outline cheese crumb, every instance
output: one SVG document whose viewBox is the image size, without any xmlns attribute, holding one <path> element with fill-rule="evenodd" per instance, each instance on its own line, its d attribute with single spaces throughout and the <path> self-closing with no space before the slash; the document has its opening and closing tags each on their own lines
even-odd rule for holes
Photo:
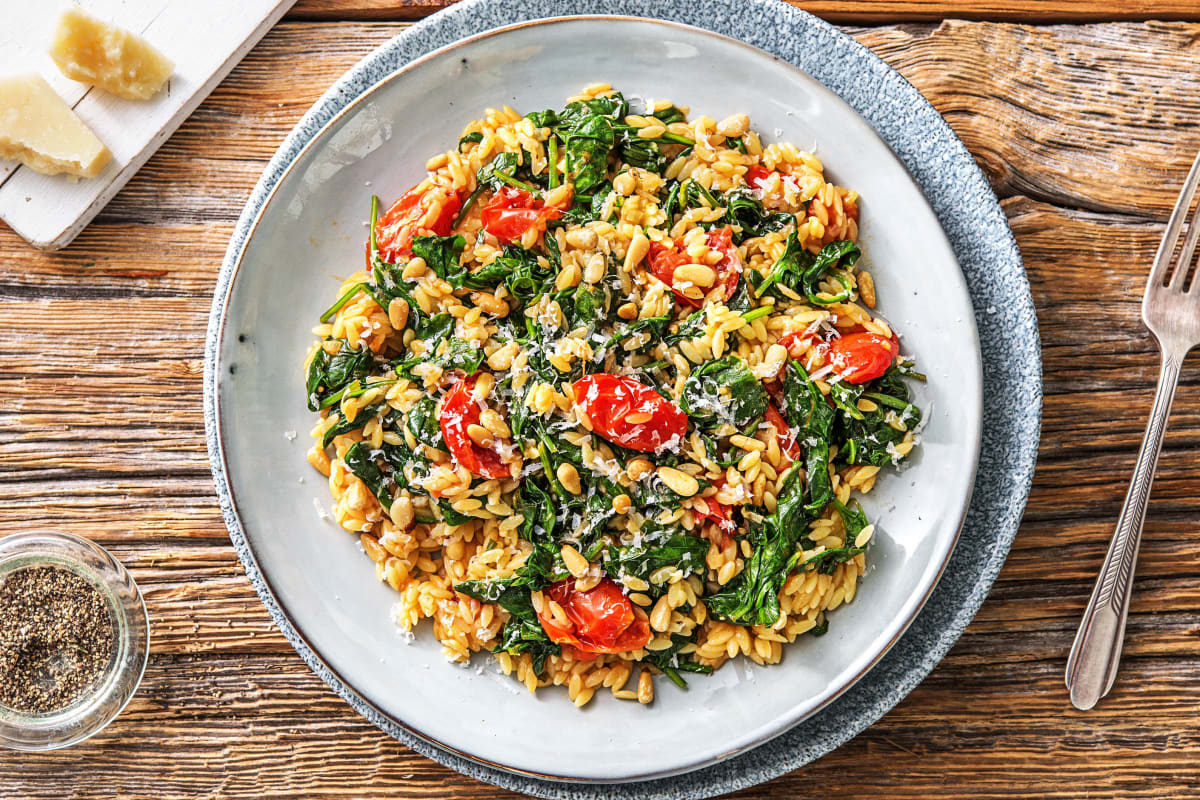
<svg viewBox="0 0 1200 800">
<path fill-rule="evenodd" d="M 35 171 L 49 175 L 64 173 L 77 177 L 96 177 L 111 159 L 111 154 L 91 130 L 55 92 L 45 80 L 36 73 L 0 78 L 0 158 L 15 159 Z"/>
<path fill-rule="evenodd" d="M 70 79 L 94 85 L 123 98 L 144 100 L 150 98 L 160 90 L 174 69 L 173 63 L 141 37 L 90 15 L 71 5 L 60 16 L 49 53 L 63 74 Z"/>
</svg>

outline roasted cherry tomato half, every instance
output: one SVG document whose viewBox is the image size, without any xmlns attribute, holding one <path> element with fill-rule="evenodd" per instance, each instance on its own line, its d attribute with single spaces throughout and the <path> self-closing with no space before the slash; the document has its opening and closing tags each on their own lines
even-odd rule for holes
<svg viewBox="0 0 1200 800">
<path fill-rule="evenodd" d="M 495 193 L 484 207 L 481 216 L 484 228 L 502 243 L 512 243 L 520 240 L 531 227 L 548 220 L 560 217 L 562 212 L 557 208 L 545 206 L 543 200 L 522 189 L 505 186 Z"/>
<path fill-rule="evenodd" d="M 586 591 L 576 590 L 574 578 L 558 582 L 544 590 L 544 595 L 561 606 L 567 619 L 565 626 L 550 613 L 548 607 L 538 614 L 542 627 L 553 642 L 571 647 L 586 660 L 589 654 L 616 653 L 639 649 L 649 642 L 651 634 L 648 622 L 635 615 L 632 604 L 619 585 L 606 576 L 594 587 Z"/>
<path fill-rule="evenodd" d="M 692 262 L 692 258 L 687 254 L 682 240 L 651 241 L 646 263 L 649 272 L 672 289 L 678 302 L 693 308 L 699 308 L 703 303 L 703 299 L 691 298 L 675 287 L 674 271 L 678 267 Z M 709 248 L 722 253 L 722 259 L 714 267 L 717 277 L 714 285 L 721 289 L 720 299 L 727 300 L 735 294 L 742 271 L 742 264 L 736 248 L 732 242 L 732 227 L 727 225 L 707 233 L 706 241 Z"/>
<path fill-rule="evenodd" d="M 380 256 L 389 263 L 411 254 L 411 244 L 414 236 L 432 234 L 442 236 L 449 235 L 453 221 L 461 209 L 461 202 L 457 194 L 446 189 L 435 187 L 419 192 L 414 187 L 392 205 L 376 223 L 375 233 L 376 243 Z"/>
<path fill-rule="evenodd" d="M 444 439 L 454 459 L 473 473 L 486 478 L 504 478 L 510 475 L 509 469 L 496 451 L 477 444 L 469 437 L 467 430 L 470 425 L 479 424 L 482 410 L 472 392 L 476 378 L 472 376 L 457 383 L 443 399 L 439 413 L 439 422 Z"/>
<path fill-rule="evenodd" d="M 772 171 L 761 165 L 753 165 L 747 169 L 744 178 L 747 185 L 755 189 L 760 191 L 764 189 L 771 175 L 778 171 Z M 778 172 L 781 181 L 790 182 L 798 191 L 799 187 L 794 177 L 782 172 Z"/>
<path fill-rule="evenodd" d="M 779 338 L 778 343 L 787 349 L 791 355 L 794 348 L 815 341 L 819 338 L 816 333 L 806 330 L 800 330 L 791 332 Z"/>
<path fill-rule="evenodd" d="M 573 384 L 574 401 L 588 418 L 594 431 L 610 441 L 627 448 L 644 452 L 657 452 L 667 445 L 680 442 L 686 434 L 688 420 L 686 414 L 676 405 L 651 388 L 632 378 L 605 373 L 599 373 L 585 376 Z"/>
<path fill-rule="evenodd" d="M 703 519 L 717 523 L 724 531 L 735 527 L 729 515 L 730 509 L 726 506 L 718 502 L 712 497 L 694 499 L 692 508 L 693 513 Z"/>
<path fill-rule="evenodd" d="M 772 171 L 761 165 L 756 164 L 748 168 L 744 177 L 746 184 L 755 189 L 761 189 L 771 174 Z"/>
<path fill-rule="evenodd" d="M 827 363 L 833 366 L 834 372 L 847 382 L 858 384 L 870 381 L 882 376 L 892 364 L 899 351 L 898 342 L 895 337 L 889 338 L 878 334 L 865 332 L 856 332 L 843 335 L 830 343 L 826 356 Z"/>
<path fill-rule="evenodd" d="M 800 456 L 800 447 L 790 432 L 790 427 L 782 415 L 773 403 L 769 403 L 763 420 L 774 427 L 780 451 L 789 459 L 793 461 L 798 460 Z"/>
<path fill-rule="evenodd" d="M 648 253 L 646 263 L 649 272 L 665 284 L 671 288 L 678 302 L 694 308 L 701 307 L 703 300 L 690 298 L 674 288 L 674 272 L 677 267 L 684 264 L 691 263 L 691 259 L 685 252 L 681 241 L 675 241 L 668 239 L 662 242 L 652 241 Z"/>
<path fill-rule="evenodd" d="M 731 509 L 727 506 L 716 501 L 714 497 L 694 498 L 692 508 L 693 514 L 700 519 L 716 523 L 721 534 L 718 546 L 724 549 L 737 529 L 737 524 L 731 519 Z M 711 483 L 719 491 L 726 483 L 722 480 L 716 480 Z"/>
<path fill-rule="evenodd" d="M 720 287 L 722 291 L 721 299 L 727 301 L 735 294 L 743 269 L 740 257 L 732 241 L 732 227 L 728 225 L 709 231 L 707 235 L 707 244 L 711 250 L 722 252 L 722 259 L 714 268 L 717 274 L 715 286 Z"/>
</svg>

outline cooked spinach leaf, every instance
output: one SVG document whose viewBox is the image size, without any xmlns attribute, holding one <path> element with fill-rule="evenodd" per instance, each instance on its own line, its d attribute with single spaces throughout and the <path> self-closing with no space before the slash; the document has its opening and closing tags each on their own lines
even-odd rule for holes
<svg viewBox="0 0 1200 800">
<path fill-rule="evenodd" d="M 504 271 L 505 275 L 503 281 L 509 292 L 522 305 L 531 305 L 542 295 L 552 290 L 556 275 L 554 270 L 542 266 L 536 253 L 511 244 L 503 248 L 503 254 L 494 260 L 489 267 Z M 547 241 L 553 238 L 548 236 Z"/>
<path fill-rule="evenodd" d="M 476 174 L 476 188 L 469 194 L 452 223 L 452 228 L 457 226 L 475 204 L 485 190 L 497 191 L 504 185 L 534 193 L 547 184 L 548 176 L 533 176 L 531 169 L 531 157 L 524 149 L 517 151 L 506 151 L 498 154 L 480 168 Z"/>
<path fill-rule="evenodd" d="M 576 193 L 585 195 L 605 181 L 608 155 L 615 143 L 613 123 L 625 116 L 628 108 L 620 94 L 570 103 L 561 112 L 545 111 L 529 115 L 536 126 L 552 128 L 552 133 L 562 141 L 566 162 L 566 174 L 574 182 Z"/>
<path fill-rule="evenodd" d="M 365 344 L 358 348 L 352 348 L 347 340 L 341 338 L 341 348 L 332 356 L 322 347 L 318 348 L 309 365 L 306 377 L 307 400 L 309 410 L 316 411 L 320 409 L 324 400 L 354 381 L 363 379 L 369 374 L 375 362 L 374 355 Z"/>
<path fill-rule="evenodd" d="M 429 476 L 430 469 L 429 462 L 421 453 L 412 451 L 405 444 L 393 444 L 384 443 L 380 448 L 379 453 L 391 468 L 390 478 L 398 487 L 406 489 L 415 494 L 427 494 L 420 482 Z M 385 425 L 389 423 L 386 419 Z"/>
<path fill-rule="evenodd" d="M 343 460 L 352 473 L 361 480 L 376 497 L 385 510 L 390 511 L 393 500 L 391 489 L 393 482 L 391 478 L 383 473 L 374 459 L 363 446 L 361 442 L 356 442 L 343 453 Z"/>
<path fill-rule="evenodd" d="M 707 602 L 710 611 L 727 620 L 741 624 L 771 625 L 777 620 L 780 612 L 778 593 L 799 558 L 797 546 L 806 535 L 809 526 L 835 498 L 829 472 L 830 440 L 834 419 L 834 411 L 799 363 L 789 360 L 784 380 L 783 413 L 789 425 L 801 429 L 805 451 L 803 472 L 795 465 L 786 474 L 777 496 L 775 512 L 759 523 L 747 516 L 748 535 L 753 551 L 744 570 Z"/>
<path fill-rule="evenodd" d="M 618 580 L 623 576 L 628 575 L 647 580 L 652 573 L 664 567 L 677 566 L 685 576 L 692 574 L 704 575 L 707 569 L 705 561 L 709 546 L 707 539 L 685 534 L 676 534 L 659 544 L 629 545 L 609 548 L 604 566 L 610 576 Z M 657 587 L 652 584 L 650 589 L 656 597 L 667 587 Z"/>
<path fill-rule="evenodd" d="M 660 670 L 679 688 L 687 688 L 687 683 L 679 673 L 684 672 L 702 674 L 711 674 L 712 670 L 710 666 L 699 664 L 692 655 L 681 655 L 679 651 L 689 644 L 694 643 L 693 638 L 678 634 L 671 634 L 671 646 L 662 650 L 648 652 L 644 660 Z"/>
<path fill-rule="evenodd" d="M 358 430 L 364 427 L 368 421 L 374 417 L 382 406 L 382 402 L 359 410 L 353 420 L 348 420 L 337 407 L 331 413 L 341 420 L 327 430 L 322 439 L 322 447 L 327 447 L 335 437 L 351 431 Z"/>
<path fill-rule="evenodd" d="M 680 407 L 699 427 L 712 428 L 728 422 L 741 430 L 766 411 L 769 400 L 766 390 L 742 359 L 736 356 L 728 356 L 721 359 L 708 362 L 694 370 L 685 383 L 680 401 Z"/>
<path fill-rule="evenodd" d="M 663 172 L 669 162 L 660 145 L 653 141 L 640 138 L 635 135 L 621 137 L 618 151 L 622 160 L 632 166 L 659 174 Z"/>
<path fill-rule="evenodd" d="M 830 466 L 831 439 L 836 412 L 826 403 L 822 393 L 798 361 L 789 359 L 784 376 L 783 414 L 789 426 L 801 430 L 797 441 L 803 447 L 808 499 L 804 512 L 818 515 L 834 496 L 829 470 Z"/>
<path fill-rule="evenodd" d="M 697 339 L 704 335 L 707 323 L 705 310 L 701 309 L 692 313 L 679 323 L 675 331 L 666 333 L 662 337 L 664 342 L 669 346 L 676 346 L 680 341 Z"/>
<path fill-rule="evenodd" d="M 665 125 L 669 125 L 678 122 L 686 121 L 686 117 L 682 111 L 673 105 L 672 105 L 654 112 L 650 115 L 658 119 Z"/>
<path fill-rule="evenodd" d="M 482 142 L 483 138 L 483 134 L 477 131 L 468 134 L 459 139 L 458 149 L 461 153 L 465 144 Z"/>
<path fill-rule="evenodd" d="M 371 296 L 382 308 L 384 304 L 380 302 L 380 298 L 376 296 L 372 284 L 361 282 L 353 285 L 331 306 L 320 316 L 320 322 L 324 323 L 328 322 L 346 305 L 360 292 L 364 292 Z"/>
<path fill-rule="evenodd" d="M 511 615 L 501 631 L 496 650 L 516 655 L 526 652 L 531 652 L 535 672 L 541 674 L 547 657 L 561 655 L 560 647 L 549 640 L 532 606 L 531 592 L 543 588 L 546 584 L 530 570 L 522 569 L 513 577 L 461 582 L 455 585 L 455 591 L 483 602 L 496 603 Z"/>
<path fill-rule="evenodd" d="M 456 510 L 451 506 L 450 502 L 444 499 L 439 499 L 436 503 L 444 521 L 448 525 L 455 526 L 465 524 L 473 519 L 469 514 L 465 514 Z"/>
<path fill-rule="evenodd" d="M 520 538 L 537 543 L 548 543 L 553 541 L 557 522 L 557 515 L 551 493 L 541 485 L 541 479 L 534 476 L 528 476 L 521 485 L 516 503 L 516 511 L 522 515 L 524 521 L 520 529 Z"/>
<path fill-rule="evenodd" d="M 562 310 L 568 311 L 569 324 L 572 329 L 582 327 L 594 326 L 607 318 L 612 297 L 612 292 L 603 284 L 590 285 L 586 284 L 579 284 L 570 295 L 570 304 Z"/>
<path fill-rule="evenodd" d="M 455 326 L 455 320 L 453 316 L 444 312 L 428 317 L 422 317 L 417 325 L 413 328 L 416 338 L 424 340 L 427 347 L 436 347 L 440 342 L 449 337 Z"/>
<path fill-rule="evenodd" d="M 894 366 L 882 377 L 866 387 L 860 396 L 876 405 L 873 411 L 862 411 L 855 407 L 856 415 L 840 414 L 835 438 L 841 443 L 838 459 L 848 464 L 868 464 L 879 466 L 898 464 L 903 458 L 894 448 L 906 438 L 907 432 L 920 424 L 922 411 L 908 400 L 908 390 L 900 377 L 901 373 Z M 904 430 L 899 430 L 889 423 L 889 415 L 894 415 L 897 420 L 903 423 Z"/>
<path fill-rule="evenodd" d="M 800 532 L 795 525 L 782 526 L 777 517 L 778 513 L 760 523 L 748 519 L 746 538 L 753 548 L 752 556 L 746 561 L 744 569 L 720 590 L 705 600 L 709 612 L 718 618 L 738 624 L 770 626 L 778 620 L 781 612 L 778 595 L 794 563 L 794 557 Z"/>
<path fill-rule="evenodd" d="M 462 288 L 472 275 L 468 268 L 459 262 L 466 243 L 464 237 L 458 234 L 451 236 L 417 236 L 412 239 L 412 253 L 425 260 L 427 267 L 456 288 Z"/>
<path fill-rule="evenodd" d="M 625 353 L 642 352 L 655 346 L 671 318 L 665 316 L 651 317 L 616 326 L 611 336 L 601 344 L 595 347 L 593 361 L 599 364 L 611 349 L 618 345 L 641 333 L 649 334 L 642 344 L 629 350 L 622 349 Z"/>
<path fill-rule="evenodd" d="M 783 286 L 797 296 L 807 297 L 810 302 L 817 305 L 828 305 L 849 300 L 853 293 L 852 284 L 836 270 L 853 266 L 861 254 L 859 247 L 853 242 L 846 240 L 832 242 L 824 246 L 816 256 L 801 247 L 794 231 L 788 237 L 783 254 L 765 278 L 754 272 L 748 273 L 758 297 L 769 294 L 788 299 L 778 291 L 778 286 Z M 842 287 L 841 291 L 831 296 L 820 296 L 819 283 L 827 276 L 839 283 Z"/>
<path fill-rule="evenodd" d="M 443 452 L 449 452 L 444 441 L 437 413 L 437 401 L 432 395 L 425 395 L 417 401 L 409 411 L 407 417 L 407 429 L 418 443 L 427 445 Z"/>
<path fill-rule="evenodd" d="M 738 187 L 726 193 L 723 198 L 723 203 L 726 207 L 726 221 L 735 226 L 733 241 L 738 244 L 748 238 L 759 237 L 782 229 L 795 222 L 795 216 L 789 213 L 767 211 L 760 200 L 747 187 Z"/>
<path fill-rule="evenodd" d="M 431 353 L 410 356 L 392 364 L 397 376 L 413 377 L 415 367 L 421 364 L 433 364 L 439 366 L 443 371 L 458 370 L 469 377 L 479 371 L 485 357 L 483 349 L 478 344 L 455 337 L 449 337 L 437 345 Z"/>
</svg>

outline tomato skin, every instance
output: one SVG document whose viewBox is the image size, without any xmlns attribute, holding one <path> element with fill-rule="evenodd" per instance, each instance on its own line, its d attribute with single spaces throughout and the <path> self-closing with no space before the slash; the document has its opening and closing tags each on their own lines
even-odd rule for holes
<svg viewBox="0 0 1200 800">
<path fill-rule="evenodd" d="M 790 427 L 782 415 L 773 403 L 769 403 L 763 420 L 775 428 L 778 445 L 782 454 L 791 461 L 797 461 L 800 457 L 800 446 L 790 434 Z"/>
<path fill-rule="evenodd" d="M 718 523 L 722 528 L 731 527 L 732 523 L 729 514 L 729 508 L 715 500 L 715 496 L 703 498 L 698 497 L 694 499 L 692 509 L 694 514 L 700 518 Z M 725 484 L 724 480 L 718 479 L 711 482 L 713 487 L 719 492 Z"/>
<path fill-rule="evenodd" d="M 805 330 L 794 331 L 779 338 L 777 343 L 781 345 L 787 349 L 792 357 L 799 357 L 792 353 L 793 348 L 801 347 L 819 338 L 816 333 Z"/>
<path fill-rule="evenodd" d="M 439 422 L 443 437 L 454 459 L 473 473 L 486 478 L 508 478 L 511 472 L 496 451 L 479 446 L 467 435 L 467 428 L 473 424 L 479 424 L 481 413 L 480 405 L 471 394 L 476 380 L 473 375 L 456 384 L 443 399 L 439 413 Z"/>
<path fill-rule="evenodd" d="M 709 496 L 708 498 L 699 498 L 693 501 L 693 512 L 701 518 L 716 523 L 724 530 L 735 526 L 729 516 L 729 508 Z"/>
<path fill-rule="evenodd" d="M 573 384 L 574 401 L 588 417 L 594 431 L 610 441 L 630 449 L 642 452 L 658 452 L 669 443 L 682 441 L 686 434 L 688 418 L 680 408 L 649 387 L 632 378 L 605 373 L 584 376 Z"/>
<path fill-rule="evenodd" d="M 834 371 L 845 381 L 856 384 L 864 383 L 881 377 L 892 364 L 899 350 L 898 342 L 894 336 L 890 338 L 878 334 L 865 332 L 856 332 L 844 335 L 830 343 L 826 358 L 827 363 L 833 366 Z"/>
<path fill-rule="evenodd" d="M 743 266 L 736 248 L 732 242 L 732 228 L 729 224 L 720 228 L 709 231 L 707 235 L 707 244 L 711 250 L 716 250 L 722 253 L 722 259 L 714 268 L 717 274 L 716 285 L 722 289 L 721 299 L 726 302 L 735 294 L 743 270 Z"/>
<path fill-rule="evenodd" d="M 761 165 L 757 164 L 749 167 L 746 172 L 744 178 L 747 185 L 753 188 L 761 190 L 769 177 L 772 171 Z"/>
<path fill-rule="evenodd" d="M 678 302 L 693 308 L 700 308 L 705 300 L 688 297 L 674 285 L 674 271 L 680 265 L 692 263 L 693 259 L 687 254 L 682 239 L 651 242 L 646 261 L 648 271 L 657 278 L 671 288 Z M 736 248 L 732 242 L 732 227 L 728 225 L 708 232 L 705 240 L 709 248 L 722 253 L 722 260 L 713 268 L 717 275 L 715 286 L 721 289 L 720 300 L 729 300 L 736 291 L 743 267 Z"/>
<path fill-rule="evenodd" d="M 453 221 L 461 209 L 461 201 L 456 193 L 437 187 L 420 192 L 414 187 L 393 204 L 376 223 L 375 234 L 377 248 L 384 261 L 391 263 L 402 257 L 411 255 L 411 245 L 413 237 L 424 233 L 431 233 L 441 236 L 450 235 Z M 435 203 L 441 204 L 437 214 L 427 228 L 421 227 L 421 223 Z"/>
<path fill-rule="evenodd" d="M 551 640 L 565 647 L 571 647 L 579 660 L 593 660 L 597 654 L 624 652 L 641 648 L 651 639 L 649 623 L 634 614 L 632 603 L 614 580 L 605 576 L 594 588 L 581 592 L 575 588 L 575 581 L 572 577 L 556 583 L 544 590 L 544 594 L 563 608 L 571 628 L 563 628 L 548 611 L 538 613 L 539 621 Z"/>
<path fill-rule="evenodd" d="M 756 190 L 763 191 L 772 174 L 779 174 L 781 182 L 788 183 L 799 192 L 799 186 L 795 178 L 787 173 L 776 170 L 770 170 L 761 165 L 753 165 L 747 169 L 744 178 L 747 185 Z"/>
<path fill-rule="evenodd" d="M 701 520 L 706 520 L 717 524 L 720 533 L 719 548 L 724 549 L 731 540 L 732 535 L 736 533 L 737 525 L 730 517 L 731 509 L 727 506 L 718 502 L 715 497 L 695 498 L 692 508 L 693 514 Z M 724 480 L 716 480 L 711 483 L 719 491 L 725 484 Z"/>
<path fill-rule="evenodd" d="M 691 263 L 691 259 L 684 250 L 682 240 L 672 240 L 668 239 L 664 242 L 652 241 L 647 256 L 646 264 L 649 272 L 665 284 L 671 288 L 678 302 L 693 308 L 698 308 L 703 304 L 703 300 L 690 298 L 674 288 L 674 269 L 683 264 Z"/>
<path fill-rule="evenodd" d="M 530 192 L 512 187 L 504 186 L 492 196 L 483 209 L 481 215 L 484 228 L 502 243 L 512 243 L 520 240 L 527 230 L 541 222 L 560 217 L 562 211 L 553 207 L 545 207 L 542 200 L 533 196 Z"/>
</svg>

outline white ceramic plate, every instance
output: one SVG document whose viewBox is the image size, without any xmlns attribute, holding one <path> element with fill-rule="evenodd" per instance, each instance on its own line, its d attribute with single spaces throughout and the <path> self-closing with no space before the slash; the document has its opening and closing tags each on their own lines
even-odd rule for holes
<svg viewBox="0 0 1200 800">
<path fill-rule="evenodd" d="M 973 312 L 959 266 L 933 212 L 901 163 L 864 120 L 807 75 L 751 47 L 704 31 L 655 21 L 575 18 L 522 25 L 479 35 L 419 59 L 367 91 L 327 125 L 292 162 L 261 210 L 242 249 L 223 307 L 215 367 L 218 450 L 215 455 L 255 566 L 298 634 L 342 683 L 386 717 L 447 749 L 502 769 L 568 780 L 617 781 L 673 774 L 714 762 L 769 739 L 825 705 L 862 676 L 898 638 L 930 593 L 954 546 L 970 495 L 981 436 L 981 372 Z M 342 277 L 361 267 L 370 194 L 389 202 L 423 178 L 425 159 L 454 146 L 462 126 L 490 106 L 508 104 L 522 112 L 555 107 L 584 85 L 603 80 L 635 97 L 668 98 L 714 118 L 745 110 L 765 140 L 786 140 L 816 152 L 832 180 L 861 192 L 862 241 L 877 287 L 881 311 L 903 335 L 903 346 L 930 379 L 917 396 L 928 417 L 920 449 L 905 471 L 882 479 L 863 503 L 878 528 L 857 599 L 830 615 L 830 633 L 788 646 L 783 664 L 763 669 L 740 659 L 680 691 L 663 682 L 649 708 L 601 696 L 582 712 L 555 688 L 530 696 L 515 680 L 499 675 L 487 655 L 477 655 L 470 669 L 448 664 L 427 627 L 408 643 L 389 621 L 393 590 L 379 582 L 355 538 L 318 513 L 330 505 L 326 483 L 304 461 L 314 417 L 304 406 L 302 363 L 316 318 L 331 301 Z"/>
</svg>

